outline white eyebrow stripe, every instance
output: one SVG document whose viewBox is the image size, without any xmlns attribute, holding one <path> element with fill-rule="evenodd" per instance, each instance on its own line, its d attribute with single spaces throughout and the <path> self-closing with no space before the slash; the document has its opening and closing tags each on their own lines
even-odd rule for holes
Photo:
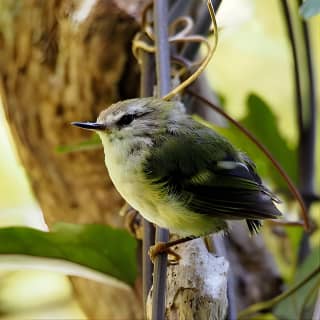
<svg viewBox="0 0 320 320">
<path fill-rule="evenodd" d="M 121 117 L 127 113 L 123 112 L 119 112 L 115 114 L 112 113 L 106 117 L 108 118 L 106 119 L 108 123 L 115 123 L 119 120 L 120 120 Z"/>
</svg>

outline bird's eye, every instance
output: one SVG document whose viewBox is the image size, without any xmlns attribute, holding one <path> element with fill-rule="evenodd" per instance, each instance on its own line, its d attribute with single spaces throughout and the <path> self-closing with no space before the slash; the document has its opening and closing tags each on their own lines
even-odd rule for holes
<svg viewBox="0 0 320 320">
<path fill-rule="evenodd" d="M 124 115 L 118 120 L 117 125 L 122 126 L 128 125 L 135 119 L 135 115 L 131 114 L 126 114 Z"/>
</svg>

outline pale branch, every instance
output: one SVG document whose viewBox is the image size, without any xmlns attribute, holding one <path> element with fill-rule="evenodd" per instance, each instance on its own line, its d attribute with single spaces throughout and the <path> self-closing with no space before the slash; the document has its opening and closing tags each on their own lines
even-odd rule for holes
<svg viewBox="0 0 320 320">
<path fill-rule="evenodd" d="M 196 239 L 184 244 L 172 248 L 182 257 L 178 264 L 169 265 L 167 272 L 167 285 L 165 315 L 165 320 L 176 319 L 201 319 L 212 320 L 225 319 L 228 307 L 227 292 L 227 277 L 229 264 L 225 258 L 216 256 L 208 251 L 203 239 Z M 151 319 L 151 309 L 152 291 L 147 302 L 147 319 Z"/>
</svg>

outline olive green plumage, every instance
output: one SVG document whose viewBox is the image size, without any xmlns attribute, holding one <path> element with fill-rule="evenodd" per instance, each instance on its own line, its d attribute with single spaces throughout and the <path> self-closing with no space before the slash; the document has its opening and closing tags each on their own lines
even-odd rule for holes
<svg viewBox="0 0 320 320">
<path fill-rule="evenodd" d="M 119 102 L 101 113 L 96 123 L 76 123 L 76 125 L 97 130 L 104 144 L 107 168 L 116 188 L 130 204 L 149 220 L 183 235 L 201 235 L 227 229 L 226 220 L 236 220 L 245 219 L 251 233 L 258 231 L 261 219 L 276 218 L 282 215 L 273 203 L 279 201 L 262 183 L 251 160 L 232 146 L 228 141 L 209 128 L 197 122 L 184 112 L 182 103 L 176 102 L 167 102 L 152 98 L 144 98 Z"/>
</svg>

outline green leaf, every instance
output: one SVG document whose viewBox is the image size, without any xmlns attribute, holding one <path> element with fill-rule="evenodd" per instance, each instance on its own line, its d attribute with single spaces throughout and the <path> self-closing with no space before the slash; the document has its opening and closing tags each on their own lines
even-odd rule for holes
<svg viewBox="0 0 320 320">
<path fill-rule="evenodd" d="M 306 0 L 301 6 L 299 11 L 300 11 L 301 16 L 305 19 L 308 19 L 320 13 L 320 0 Z"/>
<path fill-rule="evenodd" d="M 285 138 L 283 138 L 278 126 L 276 117 L 267 103 L 255 94 L 250 94 L 247 99 L 248 114 L 241 122 L 244 126 L 254 133 L 259 140 L 263 142 L 263 143 L 283 167 L 294 182 L 297 182 L 297 157 L 296 150 L 290 147 Z M 275 169 L 269 171 L 275 180 L 279 179 Z"/>
<path fill-rule="evenodd" d="M 56 150 L 59 153 L 66 153 L 82 151 L 101 149 L 102 147 L 101 141 L 99 137 L 95 132 L 89 139 L 81 141 L 81 142 L 76 144 L 70 145 L 62 145 L 57 147 Z"/>
<path fill-rule="evenodd" d="M 298 257 L 300 244 L 304 231 L 300 226 L 286 226 L 288 227 L 284 227 L 290 244 L 290 255 L 294 261 L 290 261 L 291 277 L 295 274 L 296 270 Z"/>
<path fill-rule="evenodd" d="M 274 310 L 274 314 L 281 320 L 287 320 L 296 319 L 300 312 L 301 307 L 306 297 L 313 288 L 320 280 L 320 274 L 318 274 L 295 293 L 278 304 Z M 320 247 L 313 248 L 313 250 L 304 262 L 299 268 L 295 276 L 294 282 L 291 286 L 300 282 L 309 274 L 318 267 L 320 266 Z M 311 319 L 312 309 L 309 302 L 308 308 L 311 314 L 307 315 L 305 313 L 303 319 Z"/>
<path fill-rule="evenodd" d="M 0 266 L 10 266 L 21 269 L 25 266 L 37 268 L 37 264 L 44 265 L 53 270 L 66 270 L 66 274 L 78 275 L 97 279 L 101 279 L 101 273 L 131 285 L 134 283 L 137 271 L 136 258 L 136 249 L 137 245 L 136 241 L 126 230 L 116 229 L 104 225 L 94 224 L 81 225 L 64 223 L 57 223 L 49 233 L 26 227 L 10 227 L 0 229 Z M 90 273 L 90 269 L 96 273 Z"/>
</svg>

